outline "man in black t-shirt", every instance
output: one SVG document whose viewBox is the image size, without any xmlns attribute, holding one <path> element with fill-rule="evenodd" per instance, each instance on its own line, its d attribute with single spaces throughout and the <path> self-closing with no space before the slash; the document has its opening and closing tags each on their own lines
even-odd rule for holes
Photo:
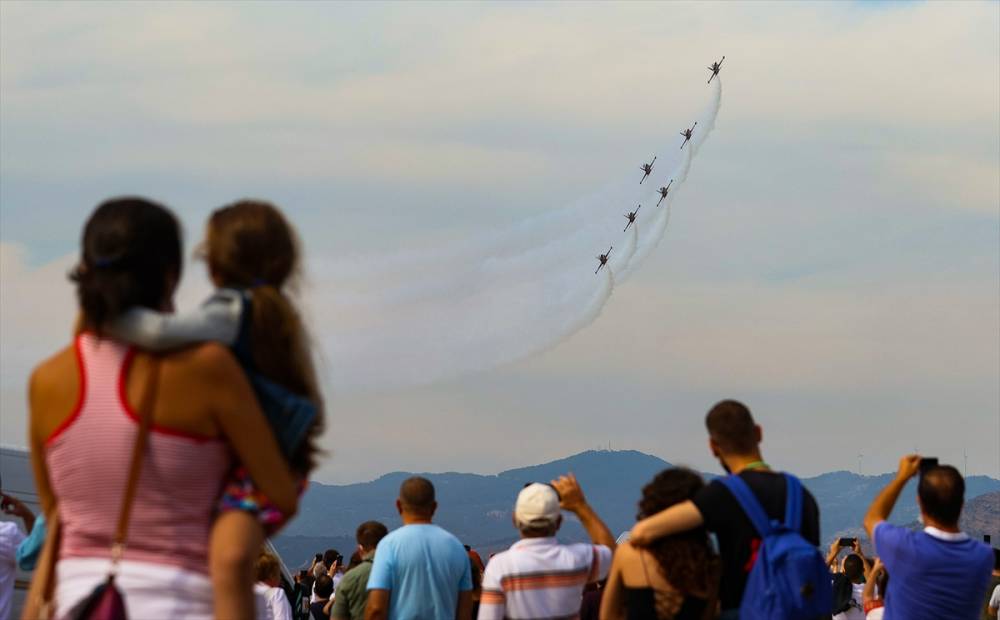
<svg viewBox="0 0 1000 620">
<path fill-rule="evenodd" d="M 704 526 L 716 534 L 722 563 L 720 601 L 723 612 L 721 618 L 732 617 L 739 607 L 748 576 L 761 542 L 759 535 L 735 498 L 719 480 L 714 480 L 695 495 L 693 500 L 677 504 L 655 515 L 648 516 L 633 527 L 631 541 L 640 545 L 665 536 Z M 748 408 L 737 401 L 727 400 L 717 404 L 707 413 L 706 420 L 710 449 L 727 473 L 735 473 L 746 482 L 770 518 L 784 521 L 786 478 L 773 470 L 763 461 L 759 446 L 762 438 L 762 428 L 755 423 Z M 819 509 L 809 490 L 803 489 L 803 502 L 801 535 L 810 543 L 819 546 Z"/>
</svg>

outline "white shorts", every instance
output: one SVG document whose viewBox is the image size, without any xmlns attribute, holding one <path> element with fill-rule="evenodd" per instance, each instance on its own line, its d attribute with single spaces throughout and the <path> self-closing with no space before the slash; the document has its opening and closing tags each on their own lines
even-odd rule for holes
<svg viewBox="0 0 1000 620">
<path fill-rule="evenodd" d="M 170 620 L 174 619 L 213 620 L 213 599 L 211 582 L 209 576 L 173 566 L 137 561 L 121 561 L 116 582 L 124 597 L 128 618 L 147 620 Z M 66 558 L 56 564 L 55 617 L 60 620 L 68 618 L 74 607 L 106 579 L 110 565 L 110 559 L 94 558 Z"/>
</svg>

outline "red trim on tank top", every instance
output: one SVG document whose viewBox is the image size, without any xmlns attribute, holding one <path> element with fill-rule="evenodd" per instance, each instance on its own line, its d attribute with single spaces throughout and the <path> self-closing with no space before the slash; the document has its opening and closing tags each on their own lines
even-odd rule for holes
<svg viewBox="0 0 1000 620">
<path fill-rule="evenodd" d="M 138 425 L 139 417 L 128 401 L 127 394 L 127 374 L 135 355 L 135 348 L 130 346 L 123 359 L 118 381 L 118 390 L 120 403 L 129 418 Z M 199 443 L 220 442 L 219 438 L 209 437 L 170 428 L 154 423 L 150 430 L 159 434 L 182 438 Z"/>
<path fill-rule="evenodd" d="M 84 405 L 87 389 L 87 375 L 81 348 L 81 341 L 83 334 L 81 333 L 74 338 L 74 352 L 78 368 L 79 386 L 78 400 L 70 416 L 63 421 L 45 440 L 44 445 L 48 446 L 60 435 L 70 427 L 79 417 Z"/>
</svg>

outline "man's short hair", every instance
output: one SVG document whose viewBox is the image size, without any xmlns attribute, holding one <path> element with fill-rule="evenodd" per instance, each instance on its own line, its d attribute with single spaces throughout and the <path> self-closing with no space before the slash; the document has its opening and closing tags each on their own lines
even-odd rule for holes
<svg viewBox="0 0 1000 620">
<path fill-rule="evenodd" d="M 415 476 L 404 481 L 400 487 L 399 500 L 409 511 L 424 515 L 433 514 L 436 500 L 434 486 L 430 481 L 423 477 Z"/>
<path fill-rule="evenodd" d="M 864 572 L 864 564 L 862 559 L 856 554 L 852 553 L 845 557 L 843 567 L 845 576 L 851 581 L 857 583 L 863 580 Z"/>
<path fill-rule="evenodd" d="M 366 550 L 370 551 L 375 549 L 381 539 L 385 537 L 388 533 L 387 527 L 382 523 L 375 521 L 368 521 L 361 524 L 356 531 L 356 539 L 358 544 Z"/>
<path fill-rule="evenodd" d="M 955 467 L 948 465 L 939 465 L 924 472 L 920 478 L 918 488 L 918 495 L 923 512 L 934 520 L 946 525 L 958 525 L 964 499 L 965 486 L 963 477 Z"/>
<path fill-rule="evenodd" d="M 316 579 L 314 586 L 314 591 L 317 597 L 324 599 L 329 599 L 334 590 L 334 586 L 332 578 L 327 575 L 322 575 Z"/>
<path fill-rule="evenodd" d="M 706 416 L 706 426 L 710 437 L 719 447 L 722 452 L 729 454 L 748 454 L 753 452 L 758 446 L 756 424 L 748 408 L 740 402 L 733 400 L 724 400 L 713 406 Z"/>
<path fill-rule="evenodd" d="M 262 552 L 258 557 L 255 565 L 256 581 L 261 582 L 265 582 L 274 579 L 280 579 L 281 572 L 280 563 L 276 556 L 268 552 Z"/>
</svg>

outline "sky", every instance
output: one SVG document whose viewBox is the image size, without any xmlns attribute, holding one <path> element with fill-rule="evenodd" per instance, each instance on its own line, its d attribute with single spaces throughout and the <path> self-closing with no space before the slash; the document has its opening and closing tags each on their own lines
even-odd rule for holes
<svg viewBox="0 0 1000 620">
<path fill-rule="evenodd" d="M 308 262 L 303 292 L 314 334 L 336 333 L 321 303 L 340 291 L 316 289 L 320 268 L 475 239 L 566 206 L 648 159 L 658 136 L 674 135 L 706 101 L 707 64 L 724 55 L 722 109 L 673 208 L 667 236 L 630 280 L 617 287 L 596 321 L 558 346 L 529 359 L 423 386 L 364 393 L 328 392 L 327 456 L 314 478 L 335 483 L 362 481 L 396 470 L 492 472 L 547 461 L 599 446 L 642 451 L 710 471 L 719 469 L 706 448 L 703 414 L 723 397 L 744 399 L 764 428 L 764 453 L 773 466 L 809 475 L 841 468 L 881 474 L 914 449 L 978 474 L 1000 474 L 1000 3 L 905 3 L 32 3 L 2 2 L 0 20 L 0 444 L 24 445 L 26 379 L 33 366 L 68 342 L 75 306 L 65 274 L 74 262 L 83 223 L 94 206 L 109 196 L 138 192 L 170 206 L 182 218 L 191 247 L 212 209 L 243 196 L 266 198 L 281 206 L 301 232 Z M 187 267 L 178 306 L 193 307 L 208 290 L 203 267 Z M 486 318 L 470 314 L 462 328 L 489 329 Z"/>
</svg>

